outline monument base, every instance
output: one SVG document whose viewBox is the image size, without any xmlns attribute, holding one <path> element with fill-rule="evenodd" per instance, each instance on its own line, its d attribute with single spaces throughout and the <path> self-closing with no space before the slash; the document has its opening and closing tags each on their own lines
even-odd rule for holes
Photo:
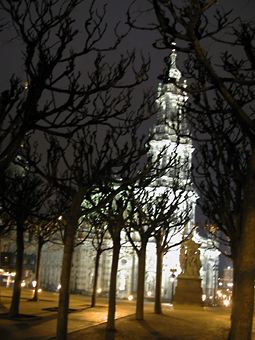
<svg viewBox="0 0 255 340">
<path fill-rule="evenodd" d="M 193 305 L 202 306 L 202 295 L 201 280 L 200 278 L 192 277 L 179 276 L 177 280 L 177 285 L 173 299 L 173 304 L 180 304 L 184 305 L 184 304 L 188 305 L 192 304 Z"/>
</svg>

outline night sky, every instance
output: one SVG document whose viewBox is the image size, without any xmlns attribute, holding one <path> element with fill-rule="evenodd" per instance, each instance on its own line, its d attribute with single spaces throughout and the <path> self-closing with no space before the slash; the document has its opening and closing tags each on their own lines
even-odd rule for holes
<svg viewBox="0 0 255 340">
<path fill-rule="evenodd" d="M 137 31 L 131 33 L 127 39 L 123 43 L 119 52 L 125 52 L 125 50 L 131 50 L 136 49 L 138 53 L 142 51 L 146 55 L 150 54 L 152 62 L 151 64 L 150 79 L 146 86 L 157 86 L 158 81 L 157 77 L 162 71 L 164 67 L 164 57 L 168 55 L 169 51 L 156 50 L 152 46 L 156 36 L 155 32 Z M 0 91 L 6 88 L 8 80 L 12 74 L 18 75 L 21 79 L 25 76 L 22 68 L 21 51 L 22 47 L 19 41 L 9 29 L 1 33 L 0 34 L 0 43 L 1 47 L 0 60 L 1 70 L 0 87 Z M 233 15 L 239 15 L 244 18 L 255 20 L 255 1 L 249 0 L 241 1 L 243 0 L 224 0 L 226 1 L 218 0 L 218 6 L 222 6 L 225 8 L 233 8 Z M 99 7 L 104 3 L 107 3 L 107 21 L 110 27 L 119 20 L 124 25 L 126 18 L 125 14 L 128 6 L 129 1 L 110 0 L 106 1 L 102 1 L 98 1 Z M 77 21 L 81 22 L 86 16 L 86 9 L 82 5 L 76 15 Z M 137 8 L 144 9 L 149 0 L 137 0 Z M 148 16 L 142 20 L 145 22 L 145 20 L 150 23 L 154 20 L 152 16 Z M 85 67 L 82 67 L 84 72 L 86 72 Z M 0 16 L 3 17 L 1 13 Z"/>
<path fill-rule="evenodd" d="M 23 47 L 13 31 L 14 30 L 9 29 L 0 33 L 0 38 L 1 52 L 0 57 L 1 67 L 0 90 L 1 91 L 6 88 L 9 79 L 12 74 L 16 75 L 21 79 L 25 78 L 25 75 L 22 64 L 22 49 Z M 138 56 L 141 52 L 146 56 L 150 55 L 152 59 L 152 65 L 150 74 L 151 78 L 149 82 L 148 86 L 155 85 L 159 72 L 161 72 L 163 67 L 163 57 L 169 53 L 166 51 L 159 51 L 152 48 L 152 44 L 155 38 L 155 34 L 151 32 L 139 31 L 131 32 L 131 33 L 123 42 L 118 50 L 119 55 L 121 53 L 125 54 L 127 50 L 131 51 L 135 48 Z M 112 28 L 117 22 L 121 23 L 121 29 L 125 30 L 126 13 L 129 1 L 108 0 L 104 3 L 107 3 L 107 23 L 109 27 L 109 32 L 107 36 L 110 42 L 112 38 L 111 34 Z M 77 22 L 82 23 L 87 16 L 87 10 L 85 5 L 81 5 L 75 16 L 77 18 Z M 82 73 L 86 74 L 86 63 L 81 62 L 80 66 Z M 104 2 L 104 1 L 99 0 L 98 5 L 99 9 Z M 147 2 L 144 0 L 139 0 L 138 3 L 143 4 Z M 79 39 L 77 39 L 76 43 L 79 48 Z M 79 36 L 82 40 L 82 35 Z M 106 43 L 106 38 L 103 42 Z"/>
</svg>

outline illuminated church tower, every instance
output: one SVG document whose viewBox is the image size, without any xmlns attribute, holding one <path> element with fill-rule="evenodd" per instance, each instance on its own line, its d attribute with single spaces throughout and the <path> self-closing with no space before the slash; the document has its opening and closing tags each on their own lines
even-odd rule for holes
<svg viewBox="0 0 255 340">
<path fill-rule="evenodd" d="M 188 98 L 185 91 L 186 83 L 182 79 L 181 73 L 177 67 L 176 62 L 177 54 L 174 47 L 167 61 L 167 68 L 162 80 L 158 87 L 158 94 L 156 103 L 158 107 L 157 118 L 152 133 L 152 139 L 150 143 L 151 148 L 150 151 L 151 155 L 154 160 L 165 147 L 165 151 L 161 161 L 162 165 L 166 164 L 172 158 L 174 153 L 177 160 L 177 166 L 180 170 L 178 177 L 181 183 L 187 183 L 188 204 L 191 208 L 189 223 L 185 227 L 184 234 L 188 235 L 193 229 L 195 225 L 195 209 L 198 196 L 194 190 L 191 181 L 191 176 L 190 172 L 193 149 L 192 141 L 189 137 L 189 130 L 183 113 L 184 105 Z M 200 255 L 202 266 L 200 273 L 203 290 L 207 300 L 215 296 L 215 289 L 218 278 L 218 270 L 219 252 L 215 249 L 213 249 L 210 240 L 202 237 L 195 230 L 192 239 L 200 245 Z M 179 275 L 180 271 L 180 248 L 173 251 L 168 252 L 164 257 L 164 266 L 166 269 L 162 274 L 162 281 L 166 288 L 169 284 L 169 265 L 170 271 L 175 270 Z M 176 176 L 174 168 L 163 176 L 157 179 L 156 186 L 163 191 L 166 187 L 171 188 L 172 183 Z M 182 233 L 176 235 L 179 242 L 183 236 Z M 174 280 L 172 286 L 171 299 L 174 292 L 173 287 L 176 288 Z M 165 297 L 170 296 L 166 293 Z M 179 209 L 185 209 L 185 206 Z"/>
<path fill-rule="evenodd" d="M 188 136 L 188 128 L 183 113 L 183 106 L 188 97 L 183 89 L 186 87 L 186 82 L 181 80 L 181 73 L 177 67 L 176 62 L 177 55 L 175 49 L 173 49 L 168 59 L 166 72 L 163 77 L 163 81 L 158 85 L 158 96 L 156 103 L 158 107 L 157 118 L 152 133 L 152 139 L 150 143 L 151 148 L 150 153 L 154 159 L 165 148 L 161 162 L 162 166 L 175 157 L 176 163 L 176 169 L 171 170 L 163 176 L 157 179 L 157 186 L 162 187 L 171 187 L 171 184 L 174 178 L 176 179 L 176 170 L 178 167 L 178 174 L 180 181 L 190 183 L 190 175 L 189 171 L 191 166 L 192 153 L 194 149 L 191 140 Z M 191 221 L 194 217 L 194 210 L 197 197 L 190 184 L 188 187 L 190 200 L 190 205 L 192 206 Z M 192 220 L 190 223 L 195 224 Z"/>
</svg>

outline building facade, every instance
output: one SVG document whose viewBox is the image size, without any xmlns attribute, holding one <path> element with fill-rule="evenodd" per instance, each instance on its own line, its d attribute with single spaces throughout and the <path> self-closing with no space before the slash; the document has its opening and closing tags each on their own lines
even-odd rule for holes
<svg viewBox="0 0 255 340">
<path fill-rule="evenodd" d="M 168 68 L 162 82 L 158 85 L 158 96 L 157 103 L 158 109 L 156 122 L 152 132 L 152 139 L 150 143 L 150 154 L 155 158 L 165 147 L 165 152 L 162 161 L 166 163 L 175 151 L 181 166 L 181 172 L 180 177 L 183 181 L 187 180 L 187 176 L 191 163 L 193 149 L 192 142 L 188 135 L 188 129 L 182 115 L 183 103 L 188 99 L 184 90 L 186 84 L 181 79 L 181 74 L 176 65 L 177 52 L 173 49 L 169 57 Z M 71 281 L 71 290 L 78 293 L 91 294 L 93 284 L 95 251 L 89 240 L 76 248 L 74 254 Z M 126 298 L 131 295 L 135 295 L 137 281 L 137 258 L 135 252 L 130 244 L 126 243 L 122 247 L 119 261 L 117 289 L 117 297 Z M 201 273 L 203 291 L 208 298 L 212 295 L 216 288 L 218 277 L 218 264 L 219 252 L 212 248 L 210 242 L 195 232 L 194 237 L 201 246 L 200 249 L 202 266 Z M 41 280 L 42 286 L 51 289 L 57 289 L 61 270 L 61 246 L 51 245 L 46 245 L 43 252 Z M 174 292 L 177 276 L 180 272 L 179 256 L 180 245 L 171 249 L 164 257 L 162 279 L 162 300 L 170 301 Z M 145 293 L 148 298 L 153 298 L 155 289 L 156 265 L 156 248 L 154 239 L 151 239 L 147 246 L 145 288 Z M 111 249 L 102 253 L 100 265 L 98 285 L 98 294 L 108 295 L 109 283 L 111 263 Z M 190 220 L 185 230 L 186 234 L 195 226 L 195 208 L 197 196 L 192 187 L 188 186 L 189 203 L 191 207 Z M 174 173 L 168 173 L 157 179 L 156 184 L 159 192 L 170 186 L 173 179 Z M 172 242 L 178 243 L 182 239 L 183 234 L 179 233 Z M 181 131 L 181 137 L 177 136 L 178 131 Z"/>
<path fill-rule="evenodd" d="M 191 180 L 187 176 L 191 163 L 193 149 L 192 142 L 188 136 L 188 129 L 182 115 L 183 103 L 188 99 L 184 89 L 186 84 L 181 79 L 181 74 L 176 65 L 176 53 L 174 49 L 169 57 L 168 68 L 163 80 L 159 85 L 157 102 L 158 110 L 156 122 L 152 132 L 152 136 L 150 152 L 152 157 L 156 157 L 165 147 L 165 152 L 162 161 L 167 163 L 172 154 L 176 152 L 178 161 L 181 166 L 179 175 L 181 181 Z M 96 253 L 89 239 L 85 243 L 75 248 L 73 259 L 70 290 L 75 293 L 90 294 L 93 286 L 95 257 Z M 121 249 L 118 271 L 117 288 L 117 297 L 122 298 L 127 298 L 136 294 L 137 276 L 137 256 L 131 245 L 125 242 Z M 201 237 L 196 231 L 194 237 L 195 241 L 201 245 L 200 250 L 202 266 L 200 273 L 202 280 L 203 291 L 208 299 L 213 295 L 217 286 L 218 276 L 218 266 L 219 252 L 212 248 L 210 241 Z M 43 246 L 41 264 L 41 288 L 55 291 L 59 288 L 63 249 L 62 244 L 48 243 Z M 180 271 L 179 257 L 180 245 L 170 249 L 164 257 L 162 279 L 162 300 L 171 301 L 177 282 L 176 278 Z M 145 287 L 145 293 L 148 298 L 153 298 L 155 289 L 156 267 L 156 247 L 154 239 L 150 239 L 147 247 Z M 109 287 L 111 260 L 111 250 L 107 250 L 101 254 L 98 284 L 98 294 L 107 295 Z M 190 220 L 185 229 L 186 233 L 190 232 L 195 224 L 195 208 L 197 196 L 191 185 L 187 187 L 189 199 L 189 203 L 191 207 Z M 155 184 L 159 193 L 172 184 L 175 174 L 170 172 L 157 179 Z M 14 252 L 14 243 L 7 239 L 2 241 L 5 251 Z M 183 237 L 183 233 L 179 233 L 172 242 L 178 243 Z M 26 252 L 32 256 L 35 252 L 32 245 Z M 111 244 L 110 238 L 105 241 Z"/>
</svg>

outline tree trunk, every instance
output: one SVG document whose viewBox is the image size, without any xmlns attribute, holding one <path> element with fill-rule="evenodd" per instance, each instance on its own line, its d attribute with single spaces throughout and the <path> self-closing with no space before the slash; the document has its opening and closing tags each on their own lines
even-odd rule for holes
<svg viewBox="0 0 255 340">
<path fill-rule="evenodd" d="M 96 254 L 95 263 L 94 272 L 94 276 L 93 289 L 91 299 L 91 307 L 95 307 L 96 303 L 97 285 L 98 279 L 99 265 L 101 253 L 101 251 L 97 251 Z"/>
<path fill-rule="evenodd" d="M 43 245 L 43 242 L 40 241 L 40 238 L 38 241 L 37 255 L 36 264 L 36 270 L 35 277 L 36 285 L 34 289 L 34 294 L 32 300 L 33 301 L 38 301 L 38 291 L 40 284 L 40 271 L 41 253 Z"/>
<path fill-rule="evenodd" d="M 69 299 L 70 276 L 71 272 L 74 243 L 76 231 L 76 226 L 68 225 L 65 231 L 65 238 L 64 251 L 62 263 L 62 267 L 60 283 L 61 285 L 59 296 L 58 312 L 57 325 L 57 331 L 56 340 L 67 340 L 68 321 Z"/>
<path fill-rule="evenodd" d="M 81 215 L 81 205 L 84 198 L 84 194 L 83 190 L 81 190 L 75 194 L 73 198 L 72 203 L 69 214 L 65 218 L 66 221 L 64 239 L 64 251 L 63 255 L 61 275 L 60 282 L 61 286 L 59 296 L 58 312 L 57 325 L 57 329 L 56 340 L 67 340 L 68 322 L 69 298 L 70 277 L 71 273 L 73 252 L 76 233 L 78 222 Z"/>
<path fill-rule="evenodd" d="M 156 278 L 155 297 L 154 311 L 156 314 L 160 314 L 162 313 L 161 302 L 162 281 L 162 277 L 163 259 L 163 252 L 161 248 L 161 240 L 160 236 L 157 240 L 156 238 L 157 255 L 156 262 Z"/>
<path fill-rule="evenodd" d="M 229 338 L 232 340 L 250 340 L 252 335 L 252 328 L 254 304 L 254 290 L 255 268 L 255 227 L 254 229 L 255 221 L 255 172 L 255 152 L 251 157 L 247 175 L 247 179 L 244 197 L 244 203 L 242 211 L 243 213 L 241 236 L 239 242 L 239 250 L 237 253 L 237 260 L 235 261 L 234 276 L 235 285 L 234 292 L 234 297 L 231 318 L 231 329 Z"/>
<path fill-rule="evenodd" d="M 233 305 L 235 300 L 235 294 L 237 283 L 236 285 L 237 279 L 237 260 L 238 256 L 237 255 L 239 246 L 239 242 L 238 243 L 235 243 L 233 247 L 233 243 L 231 246 L 231 254 L 233 270 L 233 276 L 232 281 L 233 279 L 232 296 L 231 295 L 232 302 L 232 307 Z M 232 309 L 231 313 L 232 315 L 233 310 L 233 306 Z M 238 237 L 238 242 L 239 240 L 239 238 Z"/>
<path fill-rule="evenodd" d="M 138 273 L 137 292 L 136 313 L 136 320 L 143 320 L 144 318 L 144 292 L 145 274 L 146 254 L 146 250 L 147 242 L 141 242 L 141 247 L 138 254 Z"/>
<path fill-rule="evenodd" d="M 254 288 L 254 274 L 247 272 L 240 265 L 233 269 L 235 273 L 235 278 L 234 283 L 235 285 L 233 297 L 233 303 L 231 317 L 231 326 L 230 335 L 229 339 L 234 340 L 241 339 L 250 340 L 252 335 L 253 310 Z"/>
<path fill-rule="evenodd" d="M 14 317 L 19 315 L 19 308 L 21 292 L 21 285 L 23 272 L 23 268 L 24 246 L 24 227 L 23 223 L 17 223 L 16 238 L 16 249 L 17 247 L 16 263 L 15 268 L 16 272 L 13 290 L 12 299 L 10 308 L 9 313 L 10 317 Z"/>
<path fill-rule="evenodd" d="M 117 277 L 118 265 L 120 249 L 121 248 L 120 241 L 120 234 L 118 238 L 115 237 L 115 239 L 113 243 L 113 252 L 111 269 L 110 282 L 109 294 L 108 307 L 108 313 L 107 324 L 106 329 L 109 331 L 114 331 L 115 329 L 115 321 L 116 301 L 116 291 Z"/>
</svg>

